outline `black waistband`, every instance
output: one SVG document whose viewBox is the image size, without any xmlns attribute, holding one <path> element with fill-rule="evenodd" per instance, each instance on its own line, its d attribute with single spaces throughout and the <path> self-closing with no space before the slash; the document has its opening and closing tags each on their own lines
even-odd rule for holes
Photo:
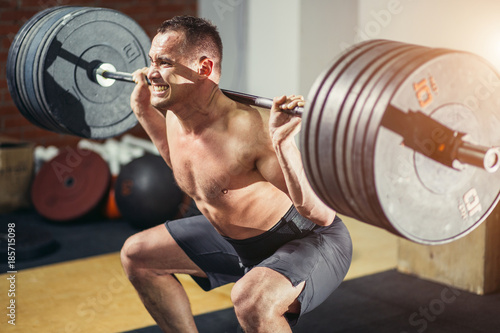
<svg viewBox="0 0 500 333">
<path fill-rule="evenodd" d="M 246 239 L 238 240 L 227 237 L 224 237 L 234 248 L 238 254 L 243 265 L 248 267 L 258 264 L 259 262 L 273 254 L 276 250 L 284 244 L 292 240 L 304 237 L 318 225 L 301 216 L 293 206 L 292 206 L 276 225 L 269 230 L 260 235 Z"/>
<path fill-rule="evenodd" d="M 293 205 L 283 217 L 282 220 L 289 221 L 293 223 L 301 232 L 305 232 L 309 231 L 313 229 L 318 226 L 316 224 L 300 215 Z"/>
</svg>

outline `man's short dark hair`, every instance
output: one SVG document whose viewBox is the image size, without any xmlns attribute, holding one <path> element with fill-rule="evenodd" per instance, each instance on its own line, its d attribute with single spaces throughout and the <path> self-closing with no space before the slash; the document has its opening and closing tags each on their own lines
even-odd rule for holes
<svg viewBox="0 0 500 333">
<path fill-rule="evenodd" d="M 219 74 L 221 73 L 221 66 L 223 50 L 222 42 L 217 27 L 209 21 L 205 19 L 186 15 L 181 16 L 177 16 L 171 19 L 164 21 L 157 31 L 159 33 L 165 33 L 171 31 L 184 32 L 185 36 L 185 48 L 182 52 L 188 52 L 193 51 L 198 54 L 207 53 L 208 56 L 214 60 L 216 68 Z"/>
</svg>

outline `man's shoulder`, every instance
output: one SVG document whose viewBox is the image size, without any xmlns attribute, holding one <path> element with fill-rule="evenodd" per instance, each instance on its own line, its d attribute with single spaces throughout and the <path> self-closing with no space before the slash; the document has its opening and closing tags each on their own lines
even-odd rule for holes
<svg viewBox="0 0 500 333">
<path fill-rule="evenodd" d="M 265 109 L 254 106 L 243 105 L 238 103 L 238 107 L 232 110 L 228 118 L 228 123 L 230 128 L 242 131 L 243 130 L 255 131 L 262 130 L 265 126 L 267 129 L 267 124 L 269 120 L 269 111 Z"/>
</svg>

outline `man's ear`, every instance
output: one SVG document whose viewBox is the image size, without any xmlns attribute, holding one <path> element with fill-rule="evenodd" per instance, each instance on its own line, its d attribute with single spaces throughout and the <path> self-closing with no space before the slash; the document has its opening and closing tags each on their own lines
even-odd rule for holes
<svg viewBox="0 0 500 333">
<path fill-rule="evenodd" d="M 199 62 L 199 74 L 207 78 L 212 74 L 214 64 L 213 60 L 207 57 L 202 57 Z"/>
</svg>

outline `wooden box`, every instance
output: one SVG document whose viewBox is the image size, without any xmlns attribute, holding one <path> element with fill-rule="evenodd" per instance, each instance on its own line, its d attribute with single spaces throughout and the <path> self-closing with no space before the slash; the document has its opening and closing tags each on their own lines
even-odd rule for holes
<svg viewBox="0 0 500 333">
<path fill-rule="evenodd" d="M 433 246 L 417 244 L 404 239 L 398 239 L 398 271 L 417 276 L 421 278 L 441 283 L 481 295 L 500 291 L 500 203 L 484 222 L 468 235 L 464 237 L 447 244 Z"/>
</svg>

